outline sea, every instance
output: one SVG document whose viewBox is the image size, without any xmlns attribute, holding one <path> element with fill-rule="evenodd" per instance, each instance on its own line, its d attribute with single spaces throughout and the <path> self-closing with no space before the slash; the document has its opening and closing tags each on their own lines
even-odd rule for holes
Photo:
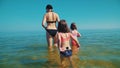
<svg viewBox="0 0 120 68">
<path fill-rule="evenodd" d="M 0 68 L 62 68 L 60 59 L 59 52 L 58 48 L 53 47 L 53 49 L 51 52 L 48 48 L 47 42 L 46 39 L 46 32 L 44 31 L 22 31 L 20 32 L 0 32 Z M 78 38 L 78 39 L 80 43 L 80 47 L 79 51 L 77 55 L 73 55 L 72 57 L 74 65 L 71 65 L 67 60 L 67 58 L 63 64 L 67 66 L 64 68 L 120 68 L 120 30 L 118 29 L 105 29 L 99 30 L 91 29 L 89 30 L 77 30 L 81 33 L 81 37 Z"/>
</svg>

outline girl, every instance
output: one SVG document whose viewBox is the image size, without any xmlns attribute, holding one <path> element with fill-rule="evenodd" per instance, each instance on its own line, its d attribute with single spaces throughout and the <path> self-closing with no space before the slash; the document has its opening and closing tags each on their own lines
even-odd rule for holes
<svg viewBox="0 0 120 68">
<path fill-rule="evenodd" d="M 58 24 L 58 34 L 57 32 L 58 38 L 58 44 L 59 46 L 58 47 L 60 51 L 61 64 L 63 62 L 63 58 L 68 58 L 71 64 L 71 62 L 72 51 L 70 45 L 70 40 L 71 38 L 75 41 L 78 46 L 79 44 L 77 40 L 76 40 L 70 32 L 70 31 L 65 20 L 60 20 L 60 22 Z"/>
<path fill-rule="evenodd" d="M 81 36 L 81 35 L 77 30 L 76 24 L 74 23 L 72 23 L 70 27 L 71 28 L 71 32 L 75 39 L 78 39 L 76 38 Z M 72 50 L 74 54 L 75 52 L 75 54 L 79 51 L 79 47 L 81 47 L 72 39 L 71 41 L 72 45 Z"/>
</svg>

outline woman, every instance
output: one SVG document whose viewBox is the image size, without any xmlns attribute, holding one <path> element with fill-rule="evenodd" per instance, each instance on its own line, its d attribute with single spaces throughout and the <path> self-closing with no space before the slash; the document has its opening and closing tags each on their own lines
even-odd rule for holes
<svg viewBox="0 0 120 68">
<path fill-rule="evenodd" d="M 56 35 L 57 31 L 56 22 L 58 22 L 60 20 L 58 14 L 54 12 L 53 13 L 53 9 L 52 5 L 48 4 L 46 7 L 46 14 L 45 14 L 42 22 L 42 26 L 46 29 L 47 33 L 46 31 L 46 36 L 48 44 L 48 48 L 50 48 L 51 50 L 53 43 L 51 42 L 54 42 L 54 46 L 57 46 L 57 42 L 56 37 L 57 39 Z M 47 23 L 47 26 L 44 25 Z"/>
</svg>

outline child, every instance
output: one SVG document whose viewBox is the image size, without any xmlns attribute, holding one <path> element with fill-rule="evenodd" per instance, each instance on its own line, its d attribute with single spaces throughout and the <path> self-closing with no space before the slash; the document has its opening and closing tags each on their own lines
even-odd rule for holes
<svg viewBox="0 0 120 68">
<path fill-rule="evenodd" d="M 81 36 L 81 35 L 77 30 L 76 24 L 74 23 L 72 23 L 70 27 L 71 28 L 71 32 L 75 39 L 78 39 L 76 38 Z M 73 40 L 71 40 L 72 46 L 72 50 L 74 54 L 78 53 L 79 49 L 80 46 Z"/>
<path fill-rule="evenodd" d="M 63 58 L 68 58 L 71 64 L 71 62 L 72 51 L 70 45 L 70 40 L 71 38 L 75 41 L 78 46 L 79 44 L 77 40 L 76 40 L 70 32 L 70 31 L 65 20 L 60 20 L 60 22 L 58 24 L 58 34 L 57 32 L 58 40 L 58 47 L 60 51 L 61 64 L 63 62 Z"/>
</svg>

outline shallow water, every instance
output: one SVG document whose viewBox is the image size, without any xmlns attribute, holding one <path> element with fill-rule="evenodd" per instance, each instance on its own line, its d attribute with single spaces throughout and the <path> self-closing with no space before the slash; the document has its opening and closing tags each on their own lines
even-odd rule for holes
<svg viewBox="0 0 120 68">
<path fill-rule="evenodd" d="M 61 68 L 60 61 L 59 53 L 57 49 L 55 47 L 53 51 L 49 51 L 47 48 L 46 40 L 45 36 L 45 32 L 0 32 L 0 68 Z M 118 68 L 120 67 L 119 62 L 120 64 L 120 41 L 119 43 L 120 37 L 120 30 L 82 30 L 78 32 L 81 32 L 82 36 L 83 37 L 79 38 L 79 41 L 81 45 L 78 55 L 74 55 L 72 56 L 73 62 L 73 67 L 80 68 Z M 66 68 L 72 68 L 72 67 L 68 61 L 67 58 L 64 62 L 64 65 L 66 65 Z"/>
</svg>

